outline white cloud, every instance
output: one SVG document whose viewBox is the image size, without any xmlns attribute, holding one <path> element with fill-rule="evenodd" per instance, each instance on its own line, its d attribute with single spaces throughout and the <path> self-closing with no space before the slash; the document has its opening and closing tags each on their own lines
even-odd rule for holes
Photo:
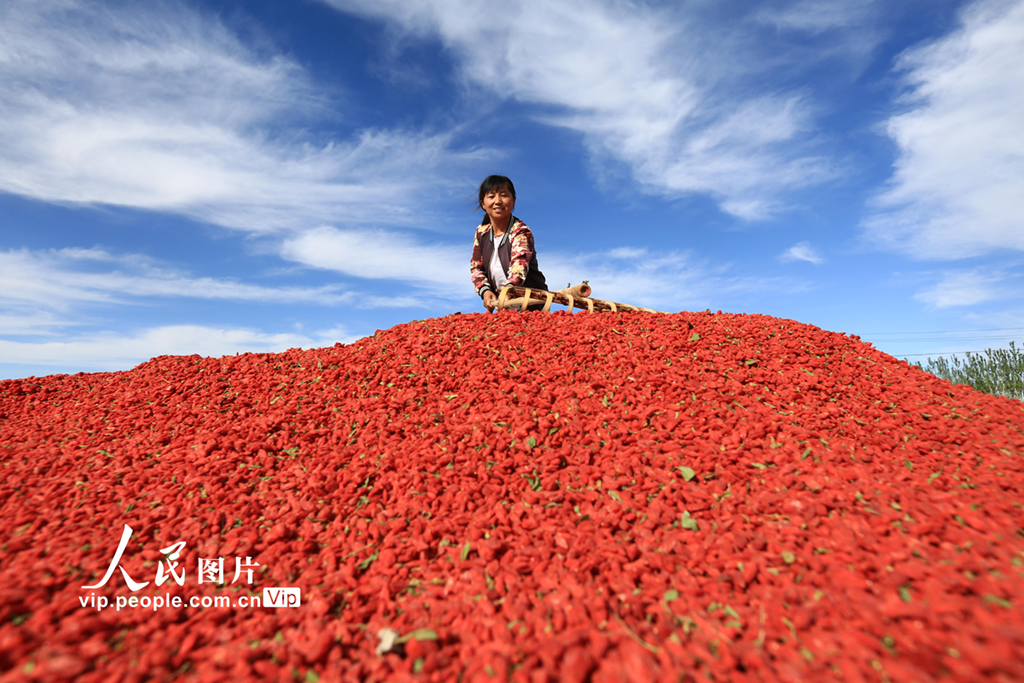
<svg viewBox="0 0 1024 683">
<path fill-rule="evenodd" d="M 352 301 L 353 293 L 342 291 L 339 286 L 307 288 L 301 287 L 266 287 L 220 278 L 196 277 L 154 265 L 150 259 L 133 255 L 113 255 L 99 249 L 68 249 L 45 251 L 13 250 L 0 251 L 0 304 L 10 307 L 66 311 L 86 303 L 124 303 L 144 297 L 181 297 L 202 299 L 272 303 L 314 303 L 332 305 Z M 97 265 L 115 266 L 115 270 L 86 270 Z"/>
<path fill-rule="evenodd" d="M 30 343 L 0 340 L 0 356 L 6 364 L 40 365 L 62 367 L 78 367 L 96 370 L 124 370 L 159 355 L 198 355 L 210 357 L 249 352 L 278 352 L 293 348 L 310 348 L 330 345 L 336 342 L 349 343 L 358 339 L 341 328 L 335 328 L 310 336 L 293 333 L 267 333 L 251 329 L 221 328 L 193 325 L 177 325 L 151 328 L 129 335 L 110 333 L 93 333 L 70 338 L 66 341 Z"/>
<path fill-rule="evenodd" d="M 728 264 L 715 266 L 697 260 L 685 252 L 654 253 L 646 249 L 621 248 L 603 252 L 594 252 L 572 256 L 561 254 L 543 254 L 539 264 L 551 289 L 557 289 L 588 280 L 595 298 L 671 312 L 687 309 L 723 308 L 733 301 L 730 297 L 743 293 L 748 302 L 752 293 L 790 291 L 801 288 L 799 284 L 785 279 L 749 277 L 733 275 Z"/>
<path fill-rule="evenodd" d="M 769 7 L 758 11 L 753 17 L 758 21 L 784 29 L 818 34 L 837 29 L 861 25 L 871 18 L 878 0 L 801 0 L 781 7 Z"/>
<path fill-rule="evenodd" d="M 964 10 L 960 27 L 947 37 L 904 53 L 898 63 L 911 90 L 903 102 L 910 109 L 887 120 L 885 130 L 899 148 L 890 187 L 876 199 L 880 210 L 865 223 L 871 237 L 889 248 L 900 249 L 920 258 L 955 259 L 978 255 L 1001 249 L 1024 249 L 1024 114 L 1024 0 L 980 0 Z"/>
<path fill-rule="evenodd" d="M 469 255 L 465 246 L 458 247 L 440 244 L 427 244 L 411 233 L 394 231 L 338 229 L 330 226 L 322 226 L 299 234 L 284 241 L 281 251 L 283 257 L 309 266 L 336 271 L 360 278 L 399 280 L 422 287 L 448 289 L 450 298 L 465 298 L 459 294 L 473 296 L 473 291 L 469 278 Z"/>
<path fill-rule="evenodd" d="M 823 263 L 824 259 L 810 246 L 809 242 L 801 242 L 791 247 L 782 253 L 779 258 L 784 262 L 790 262 L 799 260 L 809 262 L 817 265 Z"/>
<path fill-rule="evenodd" d="M 113 5 L 82 0 L 8 0 L 0 5 L 0 190 L 50 202 L 104 204 L 170 211 L 228 227 L 257 232 L 303 227 L 329 221 L 356 223 L 402 222 L 423 209 L 466 160 L 479 158 L 482 153 L 454 153 L 448 135 L 399 131 L 365 130 L 350 140 L 312 140 L 301 134 L 304 123 L 336 114 L 297 62 L 280 54 L 260 54 L 240 42 L 215 19 L 176 2 Z"/>
<path fill-rule="evenodd" d="M 786 65 L 814 65 L 818 67 L 823 63 L 833 61 L 844 67 L 843 71 L 831 71 L 830 81 L 838 77 L 849 82 L 856 80 L 872 63 L 875 50 L 899 23 L 900 16 L 908 7 L 907 3 L 886 3 L 876 0 L 769 0 L 755 4 L 760 8 L 753 11 L 752 18 L 754 24 L 775 29 L 770 53 L 762 56 L 763 62 L 769 70 L 777 70 Z"/>
<path fill-rule="evenodd" d="M 70 322 L 59 318 L 49 311 L 34 311 L 25 306 L 25 310 L 0 312 L 0 334 L 11 336 L 21 336 L 54 335 L 69 326 Z"/>
<path fill-rule="evenodd" d="M 806 155 L 801 135 L 809 129 L 808 107 L 802 96 L 786 93 L 739 95 L 721 65 L 739 57 L 729 53 L 728 40 L 707 51 L 706 26 L 691 25 L 667 10 L 620 2 L 581 0 L 510 0 L 497 9 L 488 4 L 464 0 L 322 0 L 342 10 L 387 21 L 412 35 L 436 37 L 454 54 L 470 91 L 484 87 L 492 100 L 514 99 L 533 106 L 536 119 L 580 132 L 588 148 L 599 160 L 626 163 L 645 190 L 674 198 L 691 193 L 708 193 L 728 212 L 747 219 L 763 218 L 777 207 L 775 196 L 782 190 L 819 181 L 831 173 L 821 162 Z"/>
<path fill-rule="evenodd" d="M 1021 298 L 1022 293 L 1019 289 L 1008 286 L 1006 273 L 983 271 L 979 269 L 972 270 L 950 271 L 942 273 L 940 279 L 933 285 L 927 289 L 914 295 L 914 298 L 936 308 L 944 308 L 970 306 L 1001 299 Z"/>
<path fill-rule="evenodd" d="M 612 258 L 619 259 L 632 259 L 641 258 L 646 255 L 647 251 L 643 248 L 621 247 L 619 248 L 615 248 L 607 252 L 607 255 Z"/>
</svg>

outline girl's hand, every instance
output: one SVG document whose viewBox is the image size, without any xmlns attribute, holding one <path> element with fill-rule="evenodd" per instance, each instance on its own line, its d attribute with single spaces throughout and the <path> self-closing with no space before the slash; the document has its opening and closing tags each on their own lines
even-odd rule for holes
<svg viewBox="0 0 1024 683">
<path fill-rule="evenodd" d="M 484 293 L 483 298 L 483 302 L 485 307 L 489 312 L 493 312 L 494 309 L 497 305 L 497 296 L 491 291 L 489 290 Z"/>
</svg>

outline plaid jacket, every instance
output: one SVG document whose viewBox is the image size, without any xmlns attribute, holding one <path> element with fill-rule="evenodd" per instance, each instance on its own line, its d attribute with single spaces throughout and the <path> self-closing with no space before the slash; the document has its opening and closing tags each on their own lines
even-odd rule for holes
<svg viewBox="0 0 1024 683">
<path fill-rule="evenodd" d="M 539 270 L 532 232 L 525 223 L 513 216 L 509 228 L 502 237 L 498 246 L 499 259 L 510 284 L 538 289 L 547 289 L 545 278 Z M 478 295 L 482 297 L 487 290 L 497 293 L 497 289 L 490 278 L 488 267 L 494 250 L 492 226 L 488 223 L 477 226 L 470 266 L 471 279 Z"/>
</svg>

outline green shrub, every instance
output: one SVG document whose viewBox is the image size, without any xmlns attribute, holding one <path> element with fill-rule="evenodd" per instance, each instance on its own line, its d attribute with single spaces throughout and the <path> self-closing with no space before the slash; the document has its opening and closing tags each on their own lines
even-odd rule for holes
<svg viewBox="0 0 1024 683">
<path fill-rule="evenodd" d="M 949 361 L 941 356 L 935 360 L 928 358 L 926 366 L 918 362 L 917 366 L 932 374 L 957 384 L 965 384 L 986 393 L 1024 400 L 1024 350 L 1017 349 L 1011 340 L 1009 349 L 988 349 L 981 353 L 966 352 L 963 363 L 954 354 Z"/>
</svg>

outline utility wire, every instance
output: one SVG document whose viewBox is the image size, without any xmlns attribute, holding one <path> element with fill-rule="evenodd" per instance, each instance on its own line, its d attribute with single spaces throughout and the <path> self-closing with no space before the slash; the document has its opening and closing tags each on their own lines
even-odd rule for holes
<svg viewBox="0 0 1024 683">
<path fill-rule="evenodd" d="M 978 340 L 983 341 L 1014 341 L 1016 337 L 1006 336 L 1002 337 L 964 337 L 948 338 L 944 337 L 936 338 L 898 339 L 888 339 L 876 340 L 873 345 L 881 343 L 887 346 L 894 344 L 902 344 L 928 342 L 949 342 L 972 341 Z M 949 351 L 918 353 L 902 353 L 890 354 L 900 358 L 919 357 L 938 357 L 967 354 L 982 354 L 986 350 L 969 350 L 967 351 Z M 1024 329 L 1024 328 L 1007 328 L 1011 329 Z"/>
<path fill-rule="evenodd" d="M 1019 335 L 1009 335 L 971 337 L 927 337 L 898 339 L 888 338 L 877 339 L 877 343 L 883 343 L 887 345 L 903 343 L 941 342 L 984 341 L 1014 341 Z M 1024 328 L 997 328 L 966 330 L 947 330 L 908 332 L 882 332 L 860 333 L 860 338 L 888 335 L 942 334 L 994 333 L 999 332 L 1017 332 L 1024 333 Z M 900 358 L 919 357 L 938 357 L 970 353 L 977 354 L 983 353 L 983 351 L 945 351 L 941 352 L 898 354 Z"/>
<path fill-rule="evenodd" d="M 953 342 L 958 341 L 973 341 L 977 340 L 988 341 L 992 341 L 1015 340 L 1018 336 L 985 337 L 957 337 L 953 338 L 939 337 L 915 338 L 907 339 L 890 339 L 880 340 L 888 344 L 897 343 L 915 343 L 922 342 L 945 341 Z"/>
<path fill-rule="evenodd" d="M 860 333 L 861 336 L 866 335 L 891 335 L 914 334 L 955 334 L 970 333 L 993 332 L 1001 332 L 1024 331 L 1024 327 L 1016 328 L 995 328 L 985 329 L 963 330 L 918 331 L 908 332 L 868 332 Z"/>
<path fill-rule="evenodd" d="M 978 354 L 983 353 L 976 351 L 959 351 L 955 352 L 927 353 L 899 354 L 898 357 L 902 358 L 909 357 L 929 356 L 930 357 L 939 357 L 948 355 L 965 354 L 969 353 L 974 354 Z"/>
</svg>

